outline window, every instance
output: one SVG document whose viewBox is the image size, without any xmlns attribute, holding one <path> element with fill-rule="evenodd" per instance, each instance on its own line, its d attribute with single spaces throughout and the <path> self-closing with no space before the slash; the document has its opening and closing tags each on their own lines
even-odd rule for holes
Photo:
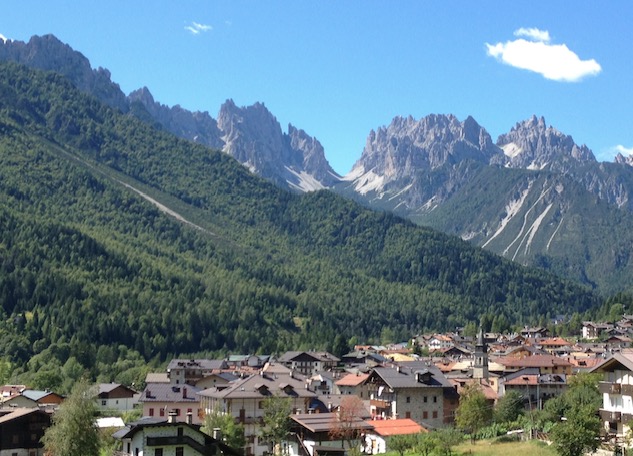
<svg viewBox="0 0 633 456">
<path fill-rule="evenodd" d="M 411 412 L 407 411 L 405 414 L 405 418 L 410 419 L 411 417 Z"/>
<path fill-rule="evenodd" d="M 154 408 L 150 408 L 149 411 L 149 415 L 150 417 L 154 416 Z"/>
<path fill-rule="evenodd" d="M 432 418 L 434 418 L 434 419 L 438 418 L 438 413 L 437 411 L 433 411 L 432 414 Z"/>
<path fill-rule="evenodd" d="M 177 435 L 178 437 L 182 437 L 184 432 L 183 428 L 182 427 L 178 427 L 177 431 Z"/>
<path fill-rule="evenodd" d="M 102 406 L 106 406 L 107 402 L 107 400 L 101 400 L 101 404 Z"/>
<path fill-rule="evenodd" d="M 161 407 L 159 410 L 159 415 L 162 417 L 164 417 L 165 413 L 165 409 Z"/>
<path fill-rule="evenodd" d="M 425 420 L 429 417 L 429 412 L 427 412 L 426 410 L 422 412 L 422 419 Z"/>
<path fill-rule="evenodd" d="M 154 451 L 154 456 L 163 456 L 163 449 L 161 448 L 156 448 Z"/>
<path fill-rule="evenodd" d="M 178 456 L 184 456 L 184 448 L 182 447 L 176 447 L 176 450 L 175 455 Z"/>
<path fill-rule="evenodd" d="M 423 397 L 423 402 L 426 403 L 427 403 L 428 399 L 428 397 L 426 396 Z"/>
<path fill-rule="evenodd" d="M 433 402 L 436 403 L 437 403 L 437 396 L 433 396 Z"/>
<path fill-rule="evenodd" d="M 410 396 L 407 396 L 406 399 L 406 403 L 410 403 Z"/>
</svg>

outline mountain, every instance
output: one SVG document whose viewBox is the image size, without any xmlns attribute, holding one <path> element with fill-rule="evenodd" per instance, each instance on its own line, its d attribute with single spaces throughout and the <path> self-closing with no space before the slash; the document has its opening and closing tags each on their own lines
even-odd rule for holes
<svg viewBox="0 0 633 456">
<path fill-rule="evenodd" d="M 544 119 L 534 117 L 519 123 L 494 144 L 485 130 L 470 117 L 461 123 L 453 116 L 430 115 L 419 120 L 395 118 L 389 126 L 370 133 L 363 154 L 349 175 L 345 177 L 346 185 L 336 188 L 347 196 L 357 191 L 368 206 L 391 210 L 414 221 L 460 237 L 522 264 L 542 267 L 564 277 L 568 277 L 610 293 L 628 289 L 633 277 L 633 266 L 628 251 L 633 239 L 627 227 L 633 223 L 630 211 L 633 167 L 598 162 L 587 147 L 577 145 L 572 138 L 547 125 Z"/>
<path fill-rule="evenodd" d="M 129 376 L 135 360 L 162 360 L 180 353 L 277 352 L 293 348 L 323 348 L 340 354 L 355 340 L 380 342 L 382 336 L 400 341 L 424 329 L 447 329 L 479 319 L 484 314 L 515 324 L 535 323 L 549 315 L 568 314 L 594 308 L 600 299 L 585 288 L 534 269 L 524 268 L 456 238 L 414 224 L 390 214 L 372 211 L 326 190 L 301 194 L 286 191 L 254 175 L 228 155 L 162 131 L 78 91 L 66 78 L 13 63 L 0 63 L 0 307 L 3 317 L 0 327 L 0 360 L 17 365 L 37 386 L 59 377 L 59 372 L 85 372 L 108 381 Z"/>
<path fill-rule="evenodd" d="M 452 115 L 430 115 L 421 119 L 397 117 L 389 125 L 371 132 L 361 156 L 349 174 L 342 178 L 333 171 L 318 140 L 292 125 L 284 132 L 273 114 L 261 103 L 239 108 L 230 98 L 221 106 L 216 120 L 206 112 L 191 112 L 179 106 L 168 107 L 157 102 L 147 88 L 138 89 L 126 97 L 104 69 L 93 70 L 85 57 L 50 35 L 33 38 L 27 43 L 9 41 L 0 43 L 0 60 L 9 60 L 62 74 L 76 87 L 125 114 L 140 119 L 155 128 L 224 152 L 236 159 L 254 173 L 271 181 L 282 188 L 303 192 L 328 188 L 375 209 L 392 211 L 415 222 L 455 235 L 526 265 L 535 265 L 609 293 L 629 289 L 633 275 L 628 257 L 620 252 L 629 240 L 625 227 L 633 210 L 633 169 L 622 156 L 613 163 L 598 163 L 590 150 L 535 116 L 517 124 L 494 142 L 484 128 L 471 117 L 461 121 Z M 100 156 L 116 162 L 118 150 L 99 150 Z"/>
<path fill-rule="evenodd" d="M 129 112 L 139 118 L 183 138 L 225 151 L 236 158 L 253 172 L 274 182 L 283 187 L 301 191 L 309 191 L 330 187 L 341 179 L 327 162 L 321 144 L 302 130 L 289 126 L 287 133 L 283 133 L 276 119 L 260 102 L 250 107 L 238 108 L 230 99 L 221 107 L 217 122 L 206 112 L 191 112 L 178 105 L 170 107 L 157 103 L 147 87 L 133 91 L 127 98 L 118 85 L 111 81 L 111 74 L 103 68 L 93 70 L 88 59 L 52 35 L 33 36 L 28 43 L 17 41 L 0 41 L 0 61 L 14 61 L 34 68 L 56 72 L 65 76 L 80 90 L 123 112 Z"/>
<path fill-rule="evenodd" d="M 545 169 L 563 174 L 580 163 L 597 163 L 593 154 L 585 145 L 578 146 L 571 136 L 563 134 L 551 126 L 547 126 L 544 117 L 531 116 L 532 118 L 516 124 L 509 133 L 500 136 L 497 141 L 497 145 L 502 148 L 507 157 L 506 166 L 516 168 L 538 170 Z"/>
<path fill-rule="evenodd" d="M 323 147 L 316 139 L 310 137 L 303 131 L 289 125 L 287 133 L 283 133 L 277 120 L 261 102 L 246 108 L 238 108 L 232 100 L 228 100 L 222 106 L 218 115 L 218 126 L 223 134 L 222 139 L 224 143 L 223 150 L 257 174 L 274 182 L 283 187 L 305 191 L 321 189 L 327 187 L 340 180 L 339 176 L 334 172 L 325 159 Z"/>
</svg>

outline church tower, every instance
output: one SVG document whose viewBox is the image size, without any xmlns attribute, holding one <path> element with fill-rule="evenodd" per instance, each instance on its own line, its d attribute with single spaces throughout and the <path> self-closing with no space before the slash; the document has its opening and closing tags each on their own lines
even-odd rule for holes
<svg viewBox="0 0 633 456">
<path fill-rule="evenodd" d="M 487 345 L 484 340 L 483 331 L 482 327 L 480 326 L 478 335 L 477 336 L 477 342 L 475 347 L 473 371 L 473 379 L 480 379 L 488 380 L 489 375 L 488 364 L 488 349 Z"/>
</svg>

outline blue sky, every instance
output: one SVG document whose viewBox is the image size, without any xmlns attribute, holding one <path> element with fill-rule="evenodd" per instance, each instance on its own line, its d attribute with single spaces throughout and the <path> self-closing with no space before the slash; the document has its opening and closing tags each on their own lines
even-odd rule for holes
<svg viewBox="0 0 633 456">
<path fill-rule="evenodd" d="M 320 140 L 330 163 L 341 174 L 347 173 L 361 154 L 369 131 L 390 123 L 394 115 L 421 117 L 433 113 L 455 114 L 461 121 L 470 114 L 495 138 L 533 114 L 592 149 L 599 160 L 612 160 L 616 149 L 633 152 L 633 6 L 633 2 L 553 2 L 361 1 L 120 1 L 4 0 L 0 22 L 0 36 L 26 42 L 31 36 L 52 33 L 89 58 L 93 66 L 106 67 L 125 93 L 147 85 L 157 101 L 169 105 L 179 104 L 187 109 L 207 111 L 215 118 L 222 102 L 231 97 L 240 107 L 262 101 L 277 118 L 285 131 L 289 122 Z"/>
</svg>

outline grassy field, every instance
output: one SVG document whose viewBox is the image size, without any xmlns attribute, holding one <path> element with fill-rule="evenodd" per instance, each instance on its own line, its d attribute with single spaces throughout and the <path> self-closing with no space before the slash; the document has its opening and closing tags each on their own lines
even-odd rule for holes
<svg viewBox="0 0 633 456">
<path fill-rule="evenodd" d="M 502 443 L 492 443 L 489 441 L 479 441 L 472 445 L 469 443 L 464 443 L 454 448 L 454 454 L 459 455 L 488 456 L 526 455 L 533 456 L 556 456 L 554 449 L 539 441 L 516 442 Z"/>
</svg>

